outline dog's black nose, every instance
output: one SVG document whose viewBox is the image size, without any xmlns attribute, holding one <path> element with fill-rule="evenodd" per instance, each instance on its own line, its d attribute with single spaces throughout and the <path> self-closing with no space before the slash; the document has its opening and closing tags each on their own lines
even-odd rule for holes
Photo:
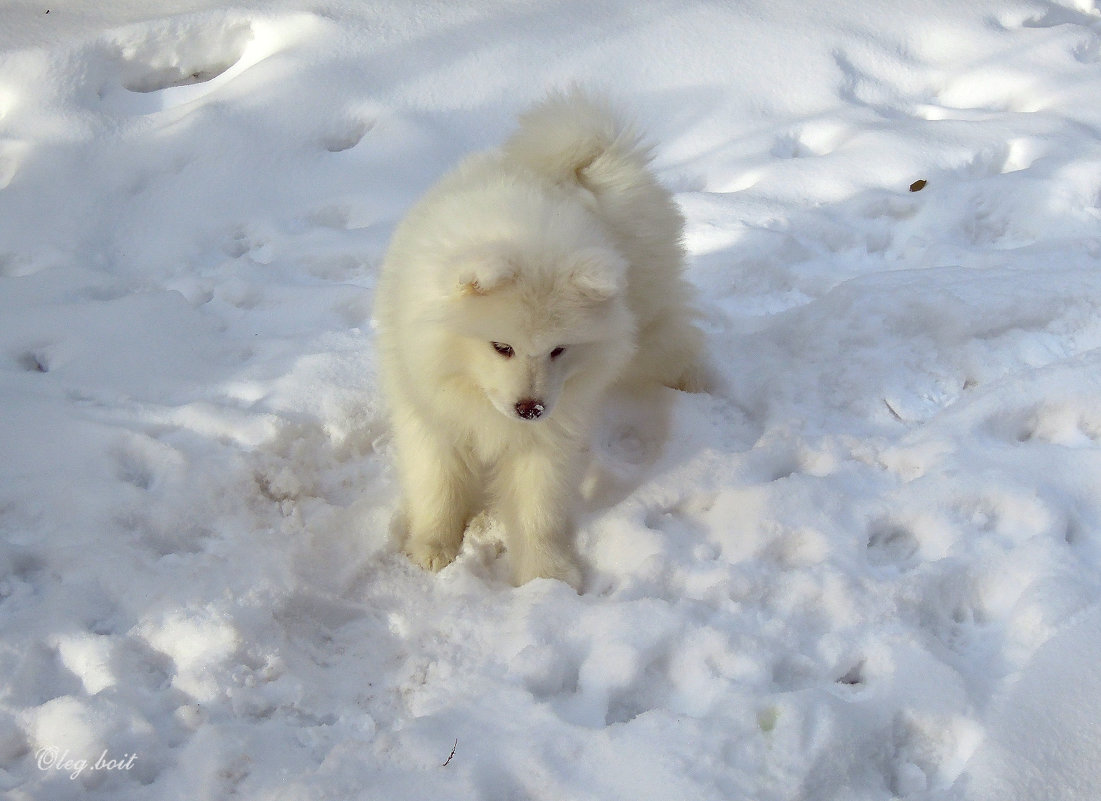
<svg viewBox="0 0 1101 801">
<path fill-rule="evenodd" d="M 523 399 L 515 404 L 515 410 L 518 416 L 527 420 L 534 420 L 540 417 L 543 413 L 545 408 L 543 403 L 539 400 L 533 399 Z"/>
</svg>

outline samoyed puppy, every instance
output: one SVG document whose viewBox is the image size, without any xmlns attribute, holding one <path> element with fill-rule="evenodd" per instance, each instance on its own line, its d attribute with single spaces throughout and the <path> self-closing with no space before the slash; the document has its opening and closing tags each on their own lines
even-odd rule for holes
<svg viewBox="0 0 1101 801">
<path fill-rule="evenodd" d="M 375 307 L 383 382 L 395 439 L 396 460 L 403 496 L 394 524 L 406 553 L 418 565 L 436 572 L 455 559 L 472 516 L 487 508 L 501 525 L 515 584 L 539 577 L 561 579 L 580 591 L 582 576 L 572 539 L 588 437 L 612 384 L 652 381 L 690 392 L 702 389 L 701 334 L 694 325 L 689 286 L 683 278 L 682 219 L 671 198 L 649 171 L 650 152 L 631 128 L 601 100 L 576 89 L 549 97 L 520 118 L 519 129 L 498 149 L 468 157 L 431 189 L 397 227 L 381 271 Z"/>
</svg>

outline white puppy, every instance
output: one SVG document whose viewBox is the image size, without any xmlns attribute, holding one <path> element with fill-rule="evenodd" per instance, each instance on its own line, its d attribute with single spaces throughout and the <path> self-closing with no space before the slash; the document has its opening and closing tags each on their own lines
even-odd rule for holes
<svg viewBox="0 0 1101 801">
<path fill-rule="evenodd" d="M 469 519 L 488 506 L 501 522 L 516 584 L 538 577 L 558 578 L 580 589 L 581 573 L 572 542 L 578 487 L 589 433 L 609 386 L 618 381 L 647 381 L 687 390 L 701 389 L 700 333 L 692 324 L 689 287 L 682 277 L 682 220 L 669 195 L 650 174 L 648 148 L 603 104 L 577 90 L 552 97 L 522 116 L 519 130 L 498 150 L 469 157 L 424 196 L 396 230 L 382 270 L 375 306 L 384 386 L 393 424 L 403 499 L 396 521 L 407 553 L 418 565 L 437 571 L 456 558 Z"/>
</svg>

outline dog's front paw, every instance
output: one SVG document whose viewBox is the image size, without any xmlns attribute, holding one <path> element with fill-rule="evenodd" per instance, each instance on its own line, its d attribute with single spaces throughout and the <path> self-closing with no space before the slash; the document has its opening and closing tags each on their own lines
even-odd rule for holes
<svg viewBox="0 0 1101 801">
<path fill-rule="evenodd" d="M 412 529 L 408 516 L 404 509 L 399 509 L 393 516 L 390 526 L 390 534 L 393 542 L 417 565 L 432 572 L 438 572 L 454 561 L 461 547 L 463 538 L 461 529 L 456 536 L 440 536 L 431 529 L 427 531 Z"/>
<path fill-rule="evenodd" d="M 459 549 L 458 545 L 452 546 L 436 541 L 411 541 L 406 543 L 404 550 L 407 556 L 415 563 L 421 567 L 432 572 L 438 572 L 455 560 Z"/>
<path fill-rule="evenodd" d="M 582 588 L 583 578 L 581 568 L 573 557 L 565 553 L 548 553 L 544 552 L 537 555 L 530 555 L 519 564 L 515 565 L 513 571 L 513 582 L 517 587 L 537 578 L 547 578 L 559 580 L 564 582 L 580 593 Z"/>
</svg>

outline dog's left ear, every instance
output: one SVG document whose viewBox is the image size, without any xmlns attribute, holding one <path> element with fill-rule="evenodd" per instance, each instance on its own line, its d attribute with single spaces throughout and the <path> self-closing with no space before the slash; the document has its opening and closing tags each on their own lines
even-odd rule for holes
<svg viewBox="0 0 1101 801">
<path fill-rule="evenodd" d="M 577 255 L 569 275 L 570 284 L 584 300 L 595 303 L 606 301 L 621 292 L 626 280 L 627 262 L 614 252 L 602 249 L 593 248 L 582 252 Z"/>
<path fill-rule="evenodd" d="M 464 253 L 456 262 L 458 281 L 457 288 L 460 295 L 484 295 L 513 280 L 516 275 L 516 266 L 510 255 L 502 245 L 488 244 Z"/>
</svg>

